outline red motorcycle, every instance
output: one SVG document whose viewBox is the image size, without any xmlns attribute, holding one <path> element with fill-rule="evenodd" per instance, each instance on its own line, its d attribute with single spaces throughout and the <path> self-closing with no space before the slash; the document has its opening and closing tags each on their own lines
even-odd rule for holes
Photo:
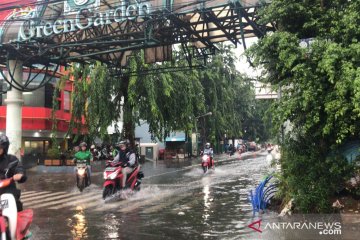
<svg viewBox="0 0 360 240">
<path fill-rule="evenodd" d="M 214 170 L 214 160 L 209 156 L 211 155 L 205 154 L 202 157 L 202 167 L 205 175 L 205 172 L 206 174 L 208 170 L 211 165 Z"/>
<path fill-rule="evenodd" d="M 1 231 L 0 240 L 13 240 L 28 239 L 31 235 L 29 228 L 33 218 L 33 212 L 31 209 L 27 209 L 20 212 L 17 211 L 16 201 L 13 195 L 9 193 L 5 193 L 0 196 L 0 233 Z M 0 180 L 0 189 L 6 188 L 15 181 L 12 177 Z M 6 178 L 9 170 L 10 169 L 17 166 L 18 162 L 11 162 L 5 174 Z"/>
<path fill-rule="evenodd" d="M 124 167 L 121 163 L 116 163 L 108 162 L 104 172 L 104 179 L 105 181 L 103 185 L 103 199 L 107 198 L 107 197 L 111 196 L 117 192 L 122 190 L 121 184 L 123 176 L 122 171 Z M 126 186 L 127 187 L 133 191 L 139 191 L 140 189 L 141 180 L 144 176 L 144 175 L 140 170 L 140 165 L 138 165 L 134 168 L 133 172 L 127 175 Z"/>
</svg>

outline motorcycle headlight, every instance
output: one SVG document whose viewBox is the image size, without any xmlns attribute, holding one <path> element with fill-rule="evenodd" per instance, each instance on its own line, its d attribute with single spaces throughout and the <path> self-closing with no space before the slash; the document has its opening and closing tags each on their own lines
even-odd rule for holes
<svg viewBox="0 0 360 240">
<path fill-rule="evenodd" d="M 112 180 L 114 180 L 117 176 L 117 171 L 112 173 L 107 177 L 110 178 Z"/>
<path fill-rule="evenodd" d="M 85 174 L 85 169 L 79 169 L 78 172 L 79 175 L 82 176 Z"/>
<path fill-rule="evenodd" d="M 207 161 L 207 156 L 205 154 L 202 158 L 203 161 Z"/>
</svg>

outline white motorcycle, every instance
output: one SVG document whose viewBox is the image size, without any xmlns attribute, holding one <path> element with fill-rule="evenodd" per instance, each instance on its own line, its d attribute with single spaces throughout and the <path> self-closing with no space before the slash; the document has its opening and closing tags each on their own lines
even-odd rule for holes
<svg viewBox="0 0 360 240">
<path fill-rule="evenodd" d="M 5 193 L 0 196 L 0 239 L 3 240 L 28 239 L 31 234 L 29 231 L 29 228 L 33 218 L 33 212 L 31 209 L 27 209 L 20 212 L 17 211 L 16 201 L 13 195 L 9 193 Z M 17 166 L 18 161 L 9 164 L 8 168 L 5 173 L 5 179 L 0 180 L 0 189 L 7 187 L 15 181 L 12 177 L 9 178 L 7 177 L 9 170 Z"/>
<path fill-rule="evenodd" d="M 79 188 L 80 192 L 82 192 L 84 188 L 88 186 L 89 181 L 88 177 L 89 177 L 87 173 L 87 166 L 85 162 L 78 161 L 76 167 L 76 175 L 77 187 Z"/>
</svg>

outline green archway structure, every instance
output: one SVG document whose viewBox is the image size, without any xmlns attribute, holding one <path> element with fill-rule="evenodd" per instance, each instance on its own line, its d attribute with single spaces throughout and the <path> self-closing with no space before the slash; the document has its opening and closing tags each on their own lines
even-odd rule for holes
<svg viewBox="0 0 360 240">
<path fill-rule="evenodd" d="M 128 64 L 128 60 L 134 50 L 144 49 L 146 63 L 153 63 L 171 60 L 173 44 L 180 44 L 190 67 L 193 67 L 193 58 L 202 58 L 206 63 L 206 57 L 216 52 L 215 43 L 229 41 L 236 45 L 242 44 L 246 49 L 245 38 L 250 37 L 263 37 L 267 30 L 272 30 L 272 26 L 259 24 L 258 11 L 266 1 L 255 0 L 132 0 L 22 0 L 23 4 L 19 6 L 20 1 L 10 0 L 4 0 L 0 6 L 0 16 L 7 16 L 2 21 L 0 32 L 0 72 L 3 78 L 7 83 L 7 89 L 2 90 L 2 94 L 7 92 L 7 100 L 6 132 L 12 143 L 9 153 L 14 154 L 20 157 L 21 147 L 21 114 L 23 101 L 22 92 L 35 90 L 43 86 L 52 79 L 59 66 L 65 66 L 72 62 L 81 62 L 85 63 L 91 60 L 96 60 L 106 64 L 116 74 L 122 75 Z"/>
<path fill-rule="evenodd" d="M 267 31 L 272 29 L 271 25 L 259 25 L 258 9 L 262 7 L 265 1 L 257 0 L 191 0 L 127 0 L 123 1 L 107 0 L 43 0 L 39 1 L 27 0 L 31 2 L 23 6 L 8 6 L 2 11 L 13 9 L 14 13 L 3 24 L 0 39 L 0 64 L 6 69 L 9 59 L 21 60 L 23 67 L 40 72 L 51 73 L 60 65 L 65 65 L 70 62 L 85 62 L 91 59 L 101 61 L 114 69 L 119 75 L 126 68 L 129 57 L 134 50 L 145 49 L 145 58 L 147 63 L 161 62 L 171 59 L 173 44 L 180 44 L 185 53 L 186 59 L 191 67 L 193 58 L 205 58 L 216 51 L 215 43 L 229 41 L 236 45 L 242 44 L 246 49 L 245 38 L 252 37 L 262 37 Z M 45 84 L 50 77 L 38 82 L 36 88 L 30 88 L 29 83 L 33 80 L 29 79 L 23 84 L 15 82 L 11 74 L 4 76 L 10 86 L 23 91 L 30 91 Z M 19 7 L 27 8 L 28 12 L 24 11 L 20 14 L 16 14 Z"/>
</svg>

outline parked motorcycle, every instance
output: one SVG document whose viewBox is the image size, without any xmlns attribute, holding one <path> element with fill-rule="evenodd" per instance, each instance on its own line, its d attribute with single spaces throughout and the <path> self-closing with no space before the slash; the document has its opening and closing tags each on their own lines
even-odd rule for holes
<svg viewBox="0 0 360 240">
<path fill-rule="evenodd" d="M 87 168 L 86 162 L 81 161 L 77 161 L 76 168 L 76 178 L 77 186 L 79 189 L 81 193 L 85 187 L 86 188 L 88 185 L 89 181 L 88 177 Z"/>
<path fill-rule="evenodd" d="M 212 166 L 214 170 L 214 161 L 215 160 L 211 159 L 210 155 L 206 154 L 205 153 L 202 157 L 202 168 L 204 172 L 204 174 L 207 173 L 208 170 L 211 165 L 212 165 Z"/>
<path fill-rule="evenodd" d="M 120 163 L 116 163 L 108 162 L 104 172 L 104 179 L 105 181 L 103 185 L 103 199 L 104 199 L 122 190 L 121 184 L 123 176 L 122 172 L 122 168 L 125 167 Z M 140 170 L 140 165 L 139 165 L 134 168 L 134 169 L 132 173 L 128 174 L 126 182 L 126 186 L 127 188 L 132 190 L 133 191 L 139 191 L 140 189 L 141 180 L 144 176 L 144 175 Z"/>
<path fill-rule="evenodd" d="M 20 212 L 17 211 L 16 201 L 13 195 L 9 193 L 5 193 L 0 196 L 0 233 L 1 231 L 0 240 L 11 240 L 26 239 L 32 234 L 28 231 L 33 218 L 33 212 L 31 209 L 27 209 Z M 9 170 L 17 166 L 18 161 L 9 164 L 7 171 L 5 173 L 5 179 L 0 180 L 0 190 L 7 187 L 14 182 L 14 178 L 7 178 L 7 174 Z"/>
</svg>

